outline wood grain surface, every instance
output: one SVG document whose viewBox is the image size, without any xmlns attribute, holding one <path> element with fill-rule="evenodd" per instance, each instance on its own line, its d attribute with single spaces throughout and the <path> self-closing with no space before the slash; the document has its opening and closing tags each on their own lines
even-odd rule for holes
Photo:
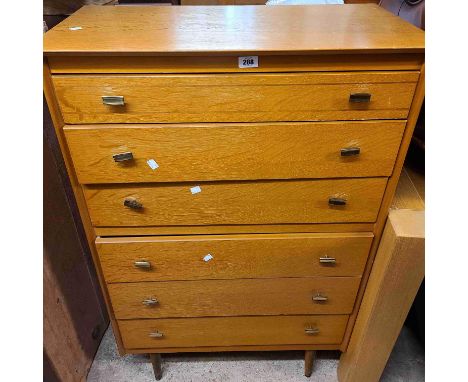
<svg viewBox="0 0 468 382">
<path fill-rule="evenodd" d="M 361 285 L 353 312 L 350 316 L 350 318 L 343 342 L 342 351 L 346 351 L 347 347 L 358 312 L 363 295 L 365 291 L 367 282 L 377 250 L 379 246 L 381 236 L 383 232 L 388 215 L 389 209 L 393 202 L 394 195 L 398 185 L 400 176 L 402 170 L 406 155 L 416 123 L 418 119 L 425 95 L 425 66 L 423 65 L 408 118 L 407 123 L 398 155 L 395 164 L 393 175 L 389 178 L 376 223 L 373 231 L 375 236 L 369 255 L 368 261 L 365 268 Z"/>
<path fill-rule="evenodd" d="M 269 224 L 247 225 L 208 225 L 202 226 L 198 225 L 172 226 L 154 226 L 120 227 L 116 226 L 112 227 L 94 227 L 97 236 L 131 236 L 154 235 L 192 235 L 234 234 L 249 234 L 253 233 L 258 234 L 293 233 L 350 233 L 348 232 L 365 233 L 372 232 L 374 228 L 374 223 L 334 223 L 330 224 L 324 223 L 314 223 L 310 224 Z"/>
<path fill-rule="evenodd" d="M 378 382 L 383 371 L 422 281 L 424 277 L 425 248 L 425 215 L 424 210 L 413 210 L 403 209 L 390 211 L 389 215 L 363 299 L 347 351 L 341 357 L 338 370 L 339 380 L 345 382 L 357 382 L 365 380 L 371 382 Z"/>
<path fill-rule="evenodd" d="M 100 237 L 95 240 L 105 278 L 107 283 L 120 282 L 180 280 L 217 279 L 334 276 L 360 276 L 367 258 L 373 236 L 369 233 L 332 234 L 283 234 L 217 235 L 150 237 Z M 149 261 L 152 268 L 146 269 L 135 268 L 134 261 Z M 324 264 L 319 262 L 320 258 L 326 256 L 336 258 L 336 264 Z M 203 260 L 209 253 L 213 259 Z"/>
<path fill-rule="evenodd" d="M 296 121 L 382 119 L 405 119 L 408 114 L 419 72 L 404 72 L 316 73 L 261 74 L 251 73 L 244 74 L 130 75 L 53 75 L 53 82 L 62 114 L 66 123 L 74 124 L 85 123 L 138 123 L 235 122 Z M 103 105 L 102 96 L 124 96 L 125 106 Z M 349 98 L 352 93 L 371 93 L 370 103 L 350 103 Z"/>
<path fill-rule="evenodd" d="M 310 178 L 353 177 L 387 176 L 391 174 L 405 125 L 405 121 L 380 121 L 374 122 L 287 123 L 246 124 L 156 125 L 95 125 L 65 126 L 64 131 L 79 181 L 84 184 L 107 183 L 160 182 Z M 360 147 L 360 155 L 351 157 L 341 157 L 340 149 L 348 147 Z M 133 160 L 126 162 L 115 162 L 112 156 L 124 152 L 132 152 Z M 153 158 L 159 166 L 155 171 L 146 162 Z"/>
<path fill-rule="evenodd" d="M 360 277 L 312 277 L 310 278 L 292 278 L 216 280 L 177 281 L 126 283 L 115 283 L 108 286 L 115 313 L 117 319 L 188 317 L 227 316 L 268 315 L 323 314 L 347 314 L 351 312 L 360 282 Z M 152 298 L 157 299 L 158 303 L 153 306 L 145 306 L 142 301 Z M 329 300 L 322 302 L 313 301 L 313 297 L 319 295 Z"/>
<path fill-rule="evenodd" d="M 98 7 L 92 6 L 84 7 L 45 34 L 44 41 L 44 51 L 46 55 L 58 54 L 81 55 L 104 55 L 211 54 L 245 54 L 274 53 L 278 54 L 305 53 L 323 53 L 422 52 L 424 48 L 424 32 L 387 11 L 374 5 L 304 6 L 297 5 L 276 7 L 253 6 L 171 7 Z M 83 29 L 74 31 L 68 28 L 77 26 Z"/>
<path fill-rule="evenodd" d="M 357 178 L 355 179 L 245 182 L 182 184 L 124 186 L 120 185 L 108 186 L 86 186 L 84 190 L 92 222 L 97 226 L 187 225 L 234 224 L 310 223 L 365 222 L 375 222 L 387 181 L 387 178 Z M 123 206 L 126 198 L 132 198 L 142 204 L 143 208 L 136 210 Z M 346 206 L 330 206 L 328 202 L 330 197 L 342 197 L 347 199 Z M 198 186 L 202 191 L 192 195 L 192 188 Z"/>
<path fill-rule="evenodd" d="M 127 320 L 120 320 L 119 325 L 122 335 L 125 348 L 129 349 L 138 348 L 222 346 L 250 345 L 325 344 L 340 344 L 348 318 L 348 315 L 318 315 L 316 316 L 279 316 L 245 317 L 191 318 L 165 319 Z M 318 328 L 320 332 L 315 335 L 309 335 L 305 333 L 305 328 Z M 157 331 L 164 334 L 162 338 L 151 338 L 148 334 Z"/>
<path fill-rule="evenodd" d="M 393 201 L 390 209 L 400 209 L 423 210 L 425 209 L 424 195 L 425 181 L 424 174 L 416 173 L 409 168 L 405 167 L 402 171 L 400 177 Z M 418 176 L 418 179 L 409 175 L 413 175 Z M 418 182 L 418 181 L 423 183 L 416 184 L 413 182 Z M 422 190 L 422 196 L 420 193 Z"/>
<path fill-rule="evenodd" d="M 339 54 L 331 55 L 264 55 L 259 57 L 259 67 L 239 68 L 238 61 L 238 56 L 113 56 L 49 56 L 48 59 L 52 74 L 64 74 L 68 73 L 85 74 L 103 73 L 107 74 L 118 73 L 180 73 L 255 72 L 283 72 L 318 71 L 367 71 L 381 70 L 385 71 L 392 70 L 419 70 L 424 61 L 424 55 L 419 53 L 403 53 L 399 54 L 381 54 L 349 55 L 345 57 Z"/>
<path fill-rule="evenodd" d="M 59 150 L 55 145 L 55 133 L 44 101 L 43 182 L 43 311 L 44 360 L 48 359 L 49 369 L 54 371 L 58 378 L 46 378 L 48 367 L 44 363 L 44 381 L 51 382 L 85 380 L 102 337 L 108 327 L 109 321 L 104 303 L 100 294 L 98 282 L 92 265 L 81 240 L 77 229 L 80 222 L 72 214 L 73 205 L 68 198 L 65 187 L 66 175 L 60 171 L 64 165 L 58 161 Z"/>
<path fill-rule="evenodd" d="M 256 351 L 289 351 L 296 350 L 300 351 L 309 350 L 340 350 L 340 344 L 326 344 L 320 343 L 318 344 L 293 344 L 283 345 L 279 344 L 273 345 L 243 345 L 221 346 L 211 346 L 189 347 L 176 347 L 136 348 L 128 349 L 128 354 L 167 353 L 184 353 L 207 352 L 216 352 L 249 351 L 247 352 Z"/>
</svg>

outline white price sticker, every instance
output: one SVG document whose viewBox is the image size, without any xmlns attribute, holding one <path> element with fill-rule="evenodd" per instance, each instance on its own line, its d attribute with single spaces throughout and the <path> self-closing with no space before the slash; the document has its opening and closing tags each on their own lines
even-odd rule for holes
<svg viewBox="0 0 468 382">
<path fill-rule="evenodd" d="M 255 68 L 259 66 L 258 61 L 258 56 L 240 56 L 242 57 L 238 57 L 238 64 L 239 68 Z"/>
<path fill-rule="evenodd" d="M 154 170 L 158 168 L 159 168 L 159 166 L 155 160 L 153 159 L 149 159 L 147 162 L 147 163 L 152 170 Z"/>
</svg>

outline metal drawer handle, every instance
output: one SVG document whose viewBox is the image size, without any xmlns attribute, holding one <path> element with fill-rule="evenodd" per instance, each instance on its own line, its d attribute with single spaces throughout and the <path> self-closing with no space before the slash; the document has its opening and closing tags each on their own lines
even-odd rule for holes
<svg viewBox="0 0 468 382">
<path fill-rule="evenodd" d="M 371 99 L 371 94 L 369 93 L 352 93 L 351 95 L 350 93 L 349 102 L 352 103 L 369 103 Z"/>
<path fill-rule="evenodd" d="M 147 306 L 154 306 L 158 304 L 160 302 L 155 298 L 150 298 L 143 300 L 142 303 Z"/>
<path fill-rule="evenodd" d="M 134 264 L 135 267 L 138 268 L 148 269 L 151 268 L 151 263 L 148 261 L 135 261 Z"/>
<path fill-rule="evenodd" d="M 103 104 L 111 106 L 121 106 L 125 105 L 124 96 L 102 96 L 102 100 Z"/>
<path fill-rule="evenodd" d="M 319 333 L 319 329 L 317 328 L 306 328 L 305 331 L 306 334 L 309 335 L 315 335 Z"/>
<path fill-rule="evenodd" d="M 316 302 L 326 302 L 328 299 L 328 297 L 321 295 L 319 294 L 321 293 L 318 293 L 314 296 L 313 296 L 312 300 Z"/>
<path fill-rule="evenodd" d="M 360 148 L 358 147 L 347 147 L 341 149 L 341 156 L 343 157 L 358 156 L 360 153 Z"/>
<path fill-rule="evenodd" d="M 149 337 L 154 338 L 161 338 L 165 335 L 162 332 L 156 331 L 154 332 L 149 333 Z"/>
<path fill-rule="evenodd" d="M 346 205 L 347 201 L 345 198 L 337 197 L 330 197 L 328 203 L 333 206 L 341 206 Z"/>
<path fill-rule="evenodd" d="M 319 262 L 323 264 L 336 264 L 336 258 L 325 256 L 319 258 Z"/>
<path fill-rule="evenodd" d="M 123 205 L 132 209 L 142 209 L 143 207 L 142 203 L 138 202 L 136 199 L 132 198 L 126 198 L 124 201 Z"/>
<path fill-rule="evenodd" d="M 121 162 L 133 160 L 133 156 L 132 152 L 123 152 L 125 153 L 121 153 L 113 155 L 113 158 L 115 162 Z"/>
</svg>

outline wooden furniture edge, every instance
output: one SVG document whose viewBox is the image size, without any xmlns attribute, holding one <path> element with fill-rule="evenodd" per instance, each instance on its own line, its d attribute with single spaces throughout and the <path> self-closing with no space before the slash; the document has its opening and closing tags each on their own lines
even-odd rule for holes
<svg viewBox="0 0 468 382">
<path fill-rule="evenodd" d="M 298 350 L 302 351 L 307 350 L 328 350 L 335 351 L 340 349 L 340 344 L 330 344 L 308 345 L 300 344 L 298 345 L 244 345 L 222 346 L 192 347 L 160 348 L 126 349 L 126 354 L 137 354 L 160 353 L 174 353 L 197 352 L 216 352 L 239 351 L 283 351 Z"/>
<path fill-rule="evenodd" d="M 190 56 L 119 56 L 115 57 L 103 56 L 50 56 L 48 60 L 52 74 L 65 74 L 69 73 L 86 74 L 101 73 L 105 74 L 156 73 L 209 73 L 240 72 L 244 73 L 253 72 L 269 72 L 336 71 L 389 70 L 419 70 L 424 61 L 424 55 L 419 53 L 402 53 L 391 55 L 387 54 L 353 55 L 347 55 L 343 63 L 343 55 L 324 56 L 320 55 L 295 55 L 291 56 L 279 55 L 264 55 L 259 57 L 260 64 L 259 68 L 238 68 L 238 55 L 232 56 L 199 56 L 196 61 Z"/>
<path fill-rule="evenodd" d="M 392 209 L 402 209 L 421 210 L 425 210 L 425 204 L 423 199 L 416 187 L 406 167 L 404 167 L 401 174 L 395 194 L 395 195 L 390 208 Z"/>
<path fill-rule="evenodd" d="M 247 234 L 251 233 L 260 234 L 291 233 L 329 233 L 372 232 L 374 225 L 373 223 L 318 224 L 290 225 L 286 224 L 280 225 L 251 225 L 241 226 L 237 225 L 223 226 L 212 226 L 208 225 L 204 226 L 160 226 L 138 227 L 94 227 L 95 232 L 98 237 L 115 236 L 169 235 L 207 235 L 220 234 L 224 235 L 239 234 Z"/>
<path fill-rule="evenodd" d="M 168 52 L 164 51 L 135 50 L 123 52 L 113 52 L 98 50 L 94 51 L 72 50 L 56 50 L 50 49 L 44 51 L 44 56 L 47 57 L 61 56 L 86 57 L 100 56 L 105 57 L 120 57 L 124 56 L 147 57 L 159 57 L 163 56 L 182 57 L 200 57 L 208 55 L 215 56 L 243 56 L 260 55 L 271 56 L 314 55 L 320 56 L 323 55 L 342 55 L 381 54 L 403 54 L 407 53 L 416 54 L 424 54 L 425 48 L 416 46 L 405 48 L 394 48 L 390 47 L 382 48 L 365 48 L 341 50 L 331 49 L 324 49 L 319 51 L 309 50 L 290 50 L 286 49 L 282 50 L 210 50 L 197 51 L 193 50 L 184 50 Z"/>
<path fill-rule="evenodd" d="M 123 345 L 110 301 L 106 285 L 100 265 L 97 252 L 94 243 L 96 236 L 89 217 L 83 192 L 81 186 L 78 182 L 75 173 L 69 151 L 68 151 L 62 128 L 64 124 L 55 95 L 50 72 L 47 60 L 43 60 L 43 84 L 45 97 L 50 111 L 51 117 L 64 161 L 79 211 L 94 264 L 97 270 L 97 274 L 104 298 L 109 314 L 111 323 L 118 348 L 119 354 L 124 355 L 124 350 Z"/>
<path fill-rule="evenodd" d="M 350 316 L 340 351 L 346 352 L 354 326 L 364 294 L 374 261 L 385 226 L 388 212 L 393 200 L 403 166 L 412 136 L 425 95 L 425 68 L 424 64 L 421 68 L 419 81 L 417 85 L 408 117 L 407 124 L 401 143 L 398 155 L 394 166 L 394 170 L 388 181 L 387 185 L 376 222 L 374 226 L 374 238 L 364 272 L 362 278 L 361 285 L 358 291 L 353 311 Z"/>
<path fill-rule="evenodd" d="M 357 382 L 365 380 L 371 382 L 378 382 L 384 369 L 418 289 L 424 277 L 424 211 L 403 209 L 390 211 L 375 261 L 376 266 L 372 270 L 349 344 L 348 351 L 342 354 L 338 368 L 339 382 Z"/>
<path fill-rule="evenodd" d="M 203 242 L 209 240 L 252 240 L 275 239 L 287 239 L 320 238 L 374 238 L 372 232 L 357 232 L 341 233 L 337 232 L 315 233 L 308 233 L 276 233 L 268 234 L 256 233 L 255 235 L 249 234 L 217 234 L 199 235 L 195 234 L 179 235 L 160 235 L 156 238 L 149 236 L 115 237 L 97 237 L 95 242 L 96 244 L 123 243 L 150 243 L 158 241 L 171 241 L 178 242 L 182 240 L 184 241 Z"/>
</svg>

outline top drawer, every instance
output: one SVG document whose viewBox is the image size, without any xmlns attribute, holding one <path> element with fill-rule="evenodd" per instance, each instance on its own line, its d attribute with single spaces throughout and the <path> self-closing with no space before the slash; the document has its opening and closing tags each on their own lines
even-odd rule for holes
<svg viewBox="0 0 468 382">
<path fill-rule="evenodd" d="M 52 76 L 57 97 L 65 123 L 151 123 L 214 122 L 248 122 L 388 119 L 403 119 L 407 117 L 418 77 L 418 72 L 345 72 L 337 73 L 243 74 L 152 75 L 62 75 Z M 104 98 L 110 96 L 118 98 L 109 100 Z"/>
</svg>

